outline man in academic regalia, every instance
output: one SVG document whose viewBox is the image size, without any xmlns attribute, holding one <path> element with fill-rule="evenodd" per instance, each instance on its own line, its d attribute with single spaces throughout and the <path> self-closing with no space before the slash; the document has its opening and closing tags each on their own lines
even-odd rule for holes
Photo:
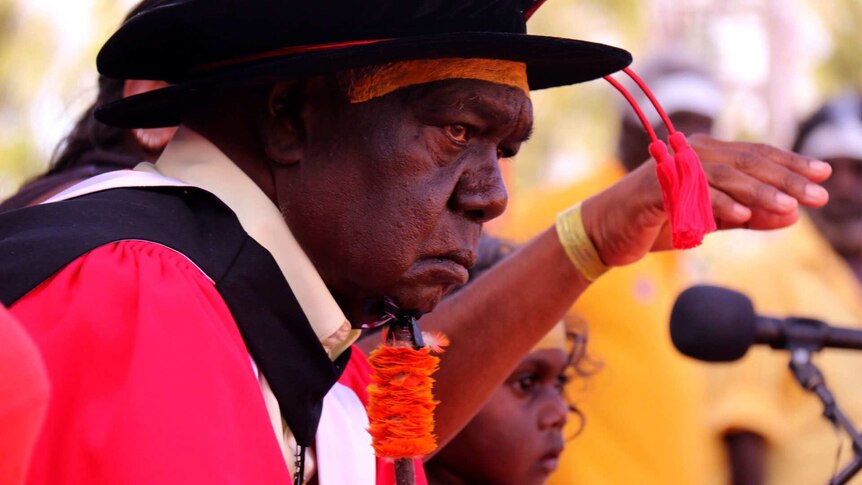
<svg viewBox="0 0 862 485">
<path fill-rule="evenodd" d="M 180 125 L 158 162 L 95 177 L 58 194 L 45 204 L 0 215 L 0 297 L 29 331 L 43 355 L 52 384 L 52 400 L 30 470 L 29 483 L 288 483 L 304 467 L 303 478 L 338 484 L 337 472 L 359 470 L 350 483 L 375 480 L 361 402 L 368 372 L 347 375 L 348 395 L 336 383 L 350 358 L 362 369 L 363 357 L 349 350 L 359 326 L 379 320 L 385 296 L 406 312 L 429 312 L 448 290 L 465 282 L 483 223 L 503 212 L 507 201 L 497 162 L 516 153 L 533 126 L 528 90 L 581 82 L 614 72 L 631 62 L 627 52 L 600 44 L 525 35 L 525 21 L 541 2 L 528 0 L 411 2 L 373 1 L 174 0 L 136 14 L 109 39 L 97 58 L 101 74 L 116 78 L 168 80 L 172 86 L 102 106 L 96 118 L 126 128 Z M 552 228 L 522 249 L 521 256 L 451 300 L 447 322 L 431 320 L 429 326 L 445 330 L 454 344 L 443 360 L 438 383 L 440 442 L 445 442 L 465 423 L 523 354 L 559 319 L 571 303 L 609 265 L 624 264 L 668 243 L 660 191 L 648 166 L 572 212 L 565 238 Z M 822 180 L 829 171 L 790 154 L 703 139 L 699 145 L 708 172 L 722 170 L 713 185 L 715 215 L 722 226 L 780 227 L 796 219 L 795 207 L 778 207 L 770 195 L 781 190 L 810 205 L 826 202 L 804 193 L 809 180 Z M 560 290 L 528 310 L 523 303 L 544 292 L 522 274 L 542 269 L 541 281 Z M 322 408 L 356 429 L 317 429 Z M 476 329 L 475 318 L 452 308 L 456 303 L 487 316 L 494 328 Z M 762 161 L 748 176 L 733 165 L 749 156 Z M 524 326 L 524 311 L 538 323 Z M 511 304 L 523 313 L 504 314 Z"/>
</svg>

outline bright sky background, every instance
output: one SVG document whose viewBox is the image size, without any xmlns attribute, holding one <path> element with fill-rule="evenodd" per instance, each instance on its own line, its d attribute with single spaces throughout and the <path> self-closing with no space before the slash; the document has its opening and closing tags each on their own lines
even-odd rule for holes
<svg viewBox="0 0 862 485">
<path fill-rule="evenodd" d="M 30 114 L 30 122 L 40 154 L 47 158 L 61 138 L 65 135 L 80 113 L 92 101 L 96 88 L 96 72 L 94 59 L 90 57 L 82 58 L 96 40 L 92 34 L 105 27 L 96 24 L 99 19 L 94 13 L 100 2 L 92 0 L 18 0 L 17 4 L 21 6 L 24 22 L 36 17 L 45 19 L 52 25 L 54 54 L 51 64 L 46 69 Z M 131 8 L 137 2 L 130 0 L 116 1 L 118 7 L 117 12 L 122 12 Z M 121 17 L 116 17 L 116 25 L 120 23 Z M 70 72 L 77 75 L 70 78 Z"/>
</svg>

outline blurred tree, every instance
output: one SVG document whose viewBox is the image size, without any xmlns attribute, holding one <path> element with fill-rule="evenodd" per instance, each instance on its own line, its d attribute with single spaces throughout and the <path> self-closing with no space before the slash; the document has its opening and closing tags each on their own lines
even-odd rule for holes
<svg viewBox="0 0 862 485">
<path fill-rule="evenodd" d="M 532 139 L 517 158 L 510 181 L 513 189 L 513 199 L 517 199 L 517 193 L 528 190 L 538 185 L 564 183 L 587 173 L 614 155 L 619 113 L 618 95 L 615 90 L 601 79 L 587 84 L 568 88 L 546 90 L 533 93 L 536 129 Z M 566 0 L 553 2 L 538 10 L 530 23 L 530 33 L 534 34 L 574 38 L 606 43 L 624 48 L 637 55 L 646 33 L 645 2 L 633 0 Z"/>
<path fill-rule="evenodd" d="M 824 93 L 829 94 L 849 86 L 862 88 L 862 28 L 862 1 L 856 0 L 830 0 L 824 1 L 812 2 L 832 35 L 833 45 L 832 51 L 818 72 L 818 80 Z"/>
<path fill-rule="evenodd" d="M 16 4 L 9 0 L 0 0 L 0 72 L 5 73 L 0 78 L 0 193 L 8 193 L 33 172 L 33 167 L 38 157 L 27 122 L 28 112 L 40 75 L 39 65 L 49 57 L 52 37 L 50 31 L 44 23 L 29 24 L 24 28 L 20 11 Z"/>
<path fill-rule="evenodd" d="M 0 107 L 0 198 L 12 193 L 20 184 L 46 169 L 52 151 L 86 106 L 94 99 L 97 87 L 95 57 L 99 48 L 133 4 L 133 0 L 87 0 L 66 4 L 59 0 L 37 4 L 21 0 L 0 0 Z"/>
</svg>

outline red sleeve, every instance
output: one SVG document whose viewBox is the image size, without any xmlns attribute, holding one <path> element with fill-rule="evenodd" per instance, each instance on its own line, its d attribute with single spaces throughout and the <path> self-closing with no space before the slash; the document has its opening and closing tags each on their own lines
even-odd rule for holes
<svg viewBox="0 0 862 485">
<path fill-rule="evenodd" d="M 353 346 L 350 359 L 346 368 L 338 382 L 352 389 L 364 406 L 368 406 L 368 395 L 367 388 L 371 381 L 372 369 L 365 355 L 357 346 Z M 377 457 L 377 485 L 395 485 L 394 466 L 392 462 Z M 427 480 L 422 459 L 417 457 L 414 462 L 416 485 L 427 485 Z"/>
<path fill-rule="evenodd" d="M 124 241 L 103 246 L 79 258 L 21 299 L 12 309 L 41 350 L 52 385 L 52 395 L 45 426 L 37 444 L 28 477 L 31 484 L 93 484 L 97 483 L 152 484 L 291 483 L 267 414 L 259 385 L 234 320 L 211 281 L 184 256 L 160 245 L 139 241 Z"/>
<path fill-rule="evenodd" d="M 29 459 L 48 406 L 49 386 L 45 368 L 36 346 L 21 327 L 4 308 L 0 306 L 0 436 L 0 483 L 14 485 L 23 483 Z"/>
</svg>

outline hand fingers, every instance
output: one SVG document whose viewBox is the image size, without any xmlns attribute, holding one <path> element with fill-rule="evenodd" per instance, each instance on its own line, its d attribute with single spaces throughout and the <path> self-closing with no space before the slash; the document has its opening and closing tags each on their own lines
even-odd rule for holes
<svg viewBox="0 0 862 485">
<path fill-rule="evenodd" d="M 793 224 L 799 219 L 799 212 L 795 211 L 784 214 L 778 214 L 766 211 L 753 211 L 750 219 L 744 222 L 735 222 L 717 219 L 717 223 L 718 229 L 729 229 L 742 228 L 758 230 L 767 230 L 783 228 Z"/>
<path fill-rule="evenodd" d="M 691 146 L 704 158 L 716 152 L 729 151 L 739 151 L 753 155 L 754 160 L 763 158 L 780 165 L 806 178 L 811 181 L 819 183 L 827 179 L 832 174 L 831 166 L 825 162 L 788 151 L 779 149 L 766 144 L 737 142 L 726 142 L 701 134 L 691 136 Z M 737 160 L 737 164 L 745 165 L 750 160 L 744 158 Z"/>
<path fill-rule="evenodd" d="M 704 164 L 704 169 L 711 186 L 725 193 L 736 201 L 748 207 L 758 207 L 780 213 L 791 211 L 798 207 L 797 199 L 781 191 L 771 184 L 765 183 L 738 170 L 728 165 L 720 164 Z"/>
<path fill-rule="evenodd" d="M 739 203 L 727 194 L 714 188 L 710 188 L 710 196 L 712 201 L 713 211 L 718 229 L 744 228 L 762 230 L 775 229 L 788 226 L 796 222 L 799 216 L 798 209 L 778 213 L 771 211 L 757 208 L 753 210 Z"/>
<path fill-rule="evenodd" d="M 710 190 L 710 196 L 712 203 L 713 212 L 718 228 L 722 229 L 730 227 L 743 227 L 752 216 L 751 210 L 735 201 L 732 197 L 721 191 L 711 187 Z"/>
<path fill-rule="evenodd" d="M 795 207 L 795 203 L 789 199 L 794 198 L 804 205 L 812 207 L 820 207 L 828 201 L 828 194 L 826 190 L 798 172 L 804 169 L 800 164 L 802 158 L 791 153 L 782 151 L 763 145 L 747 145 L 733 150 L 729 155 L 735 168 L 753 178 L 767 185 L 757 188 L 759 201 L 767 208 L 774 203 L 772 209 L 779 210 Z M 826 173 L 831 173 L 831 168 L 825 168 Z M 822 173 L 819 168 L 817 173 Z"/>
<path fill-rule="evenodd" d="M 820 186 L 812 182 L 809 177 L 826 178 L 831 172 L 831 167 L 824 163 L 764 145 L 744 143 L 730 143 L 704 138 L 699 143 L 699 153 L 711 185 L 726 192 L 738 201 L 749 206 L 783 213 L 796 209 L 796 201 L 811 207 L 820 207 L 828 201 L 828 193 Z"/>
</svg>

